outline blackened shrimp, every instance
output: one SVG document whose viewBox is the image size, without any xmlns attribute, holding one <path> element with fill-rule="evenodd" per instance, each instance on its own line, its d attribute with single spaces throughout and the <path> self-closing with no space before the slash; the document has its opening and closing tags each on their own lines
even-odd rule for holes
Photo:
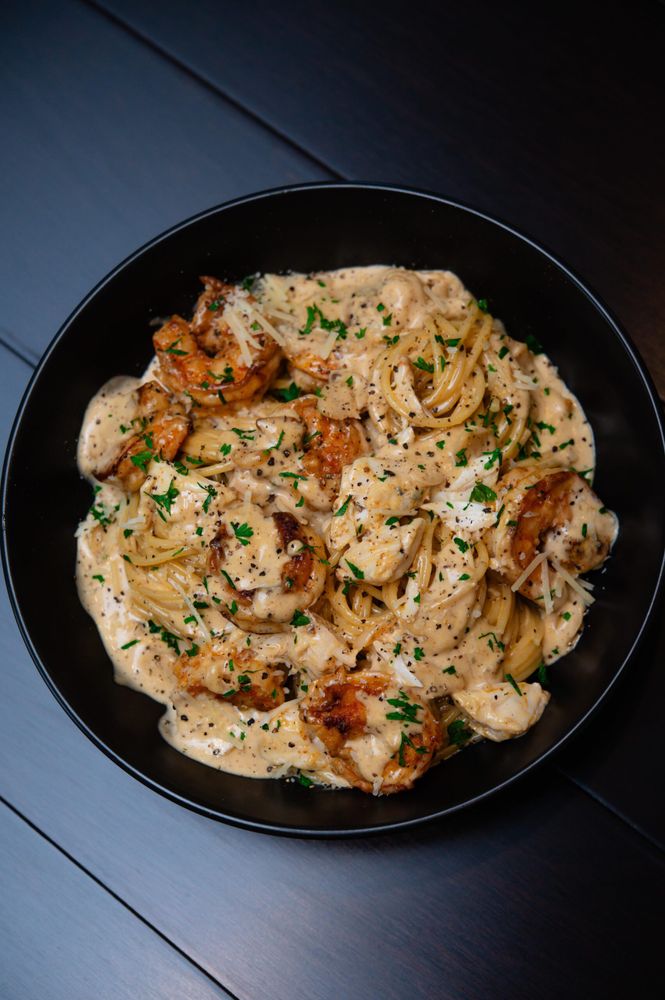
<svg viewBox="0 0 665 1000">
<path fill-rule="evenodd" d="M 313 530 L 299 522 L 292 514 L 281 512 L 266 514 L 254 504 L 246 503 L 228 511 L 212 544 L 209 564 L 210 572 L 221 575 L 227 599 L 222 611 L 243 629 L 261 632 L 278 631 L 317 600 L 323 591 L 326 575 L 325 549 L 321 540 Z"/>
<path fill-rule="evenodd" d="M 214 641 L 205 645 L 194 656 L 185 653 L 180 656 L 174 667 L 179 686 L 192 694 L 208 693 L 239 708 L 268 711 L 282 704 L 285 699 L 284 684 L 288 669 L 282 664 L 268 664 L 256 657 L 251 649 L 230 647 L 226 644 L 218 647 Z"/>
<path fill-rule="evenodd" d="M 313 739 L 318 739 L 325 747 L 331 759 L 333 771 L 349 783 L 367 793 L 390 794 L 408 789 L 429 767 L 442 739 L 440 725 L 430 709 L 415 696 L 412 689 L 406 692 L 384 674 L 362 670 L 352 674 L 341 668 L 333 674 L 322 677 L 313 684 L 300 706 L 300 713 Z"/>
<path fill-rule="evenodd" d="M 191 429 L 191 423 L 182 405 L 172 397 L 155 381 L 148 381 L 137 389 L 137 415 L 133 422 L 136 431 L 123 447 L 118 455 L 110 464 L 95 472 L 95 477 L 101 481 L 109 480 L 117 483 L 130 492 L 138 491 L 146 479 L 148 463 L 154 458 L 170 461 L 174 459 Z"/>
<path fill-rule="evenodd" d="M 602 503 L 586 480 L 575 471 L 554 469 L 544 475 L 541 469 L 512 469 L 498 484 L 502 513 L 499 522 L 487 536 L 488 546 L 492 557 L 491 566 L 512 584 L 517 582 L 538 555 L 545 555 L 540 561 L 558 565 L 573 576 L 595 569 L 606 559 L 616 536 L 616 518 Z M 519 593 L 533 600 L 543 600 L 543 569 L 539 563 L 520 584 Z"/>
<path fill-rule="evenodd" d="M 153 335 L 153 342 L 160 365 L 160 377 L 173 391 L 187 394 L 197 406 L 215 407 L 259 398 L 266 391 L 280 364 L 281 352 L 276 342 L 255 323 L 236 317 L 244 335 L 244 350 L 224 314 L 226 302 L 232 303 L 239 289 L 216 278 L 203 277 L 204 291 L 200 294 L 191 323 L 176 314 Z"/>
<path fill-rule="evenodd" d="M 337 420 L 324 415 L 317 407 L 316 397 L 306 397 L 294 403 L 294 408 L 305 425 L 306 431 L 303 441 L 304 454 L 301 460 L 301 464 L 306 473 L 316 478 L 321 489 L 328 493 L 337 494 L 343 468 L 367 450 L 358 422 L 352 419 Z"/>
</svg>

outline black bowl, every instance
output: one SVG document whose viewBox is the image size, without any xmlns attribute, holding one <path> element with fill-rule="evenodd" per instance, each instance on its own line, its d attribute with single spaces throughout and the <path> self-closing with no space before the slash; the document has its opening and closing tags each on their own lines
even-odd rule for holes
<svg viewBox="0 0 665 1000">
<path fill-rule="evenodd" d="M 317 184 L 262 193 L 215 208 L 175 227 L 134 254 L 101 282 L 65 323 L 44 356 L 26 392 L 13 428 L 5 463 L 3 486 L 3 558 L 12 602 L 21 631 L 40 672 L 63 707 L 94 743 L 132 774 L 171 799 L 207 815 L 253 829 L 302 835 L 349 835 L 406 827 L 457 810 L 503 787 L 550 755 L 591 715 L 626 666 L 653 609 L 663 565 L 662 485 L 665 478 L 663 426 L 653 386 L 634 348 L 603 305 L 569 270 L 530 240 L 485 215 L 433 195 L 374 185 Z M 353 791 L 328 792 L 281 781 L 250 780 L 215 771 L 181 756 L 161 739 L 156 726 L 163 707 L 146 697 L 114 683 L 110 664 L 93 623 L 79 603 L 74 582 L 75 528 L 90 503 L 90 488 L 78 475 L 75 458 L 77 437 L 86 402 L 106 379 L 120 372 L 141 373 L 151 354 L 150 319 L 174 312 L 189 313 L 197 294 L 200 273 L 235 279 L 259 271 L 331 269 L 350 264 L 390 263 L 416 268 L 446 268 L 457 272 L 475 295 L 485 297 L 513 336 L 523 341 L 530 332 L 540 340 L 583 405 L 596 434 L 598 457 L 597 489 L 604 502 L 619 513 L 621 529 L 612 558 L 597 579 L 597 597 L 578 648 L 552 669 L 552 700 L 540 723 L 521 739 L 503 744 L 478 744 L 428 772 L 410 793 L 379 799 Z"/>
</svg>

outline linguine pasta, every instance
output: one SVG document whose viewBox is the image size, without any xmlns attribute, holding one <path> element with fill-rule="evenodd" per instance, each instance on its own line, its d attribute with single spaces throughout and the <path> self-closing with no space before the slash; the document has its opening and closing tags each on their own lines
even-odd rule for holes
<svg viewBox="0 0 665 1000">
<path fill-rule="evenodd" d="M 87 408 L 79 444 L 79 466 L 95 485 L 94 502 L 78 533 L 78 586 L 115 666 L 116 677 L 165 704 L 160 732 L 174 748 L 212 767 L 254 777 L 281 777 L 384 795 L 406 789 L 431 766 L 481 738 L 498 741 L 522 735 L 539 719 L 549 700 L 546 668 L 576 644 L 593 589 L 580 575 L 601 565 L 612 547 L 618 523 L 591 489 L 595 461 L 592 432 L 579 405 L 531 332 L 514 340 L 482 299 L 476 301 L 453 273 L 374 266 L 305 275 L 262 275 L 235 286 L 207 277 L 191 321 L 175 315 L 154 335 L 155 357 L 142 379 L 116 378 L 103 387 Z"/>
</svg>

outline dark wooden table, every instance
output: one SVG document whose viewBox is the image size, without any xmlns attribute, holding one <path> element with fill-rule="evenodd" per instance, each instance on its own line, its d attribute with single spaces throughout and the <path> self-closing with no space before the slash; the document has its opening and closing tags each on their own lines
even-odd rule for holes
<svg viewBox="0 0 665 1000">
<path fill-rule="evenodd" d="M 572 263 L 616 311 L 643 353 L 662 394 L 665 390 L 665 229 L 662 53 L 665 42 L 665 9 L 655 2 L 531 6 L 470 0 L 463 4 L 236 3 L 109 0 L 99 3 L 10 1 L 2 14 L 2 311 L 0 315 L 0 401 L 4 436 L 31 370 L 63 319 L 97 280 L 133 249 L 174 222 L 233 196 L 284 183 L 339 177 L 409 183 L 442 192 L 512 221 Z M 663 612 L 613 697 L 557 760 L 483 806 L 422 830 L 364 841 L 318 842 L 272 838 L 218 825 L 167 802 L 122 772 L 90 744 L 57 706 L 28 658 L 3 594 L 0 720 L 0 996 L 10 998 L 170 997 L 315 998 L 560 998 L 662 995 L 663 722 L 665 628 Z M 39 599 L 58 601 L 44 580 Z"/>
</svg>

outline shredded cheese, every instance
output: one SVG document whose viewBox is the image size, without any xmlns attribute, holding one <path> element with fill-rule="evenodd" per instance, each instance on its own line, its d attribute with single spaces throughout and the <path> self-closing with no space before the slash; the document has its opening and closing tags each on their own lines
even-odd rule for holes
<svg viewBox="0 0 665 1000">
<path fill-rule="evenodd" d="M 391 664 L 393 671 L 397 677 L 404 685 L 414 687 L 422 687 L 423 684 L 415 674 L 407 668 L 407 667 L 400 653 L 392 659 Z"/>
<path fill-rule="evenodd" d="M 196 608 L 184 589 L 173 577 L 167 577 L 168 581 L 171 586 L 181 597 L 185 602 L 191 614 L 196 620 L 205 642 L 209 642 L 211 637 L 209 632 Z"/>
<path fill-rule="evenodd" d="M 594 603 L 595 599 L 581 584 L 581 582 L 572 577 L 567 571 L 563 569 L 559 563 L 553 561 L 553 565 L 557 573 L 559 573 L 566 583 L 582 598 L 583 602 L 587 605 Z"/>
<path fill-rule="evenodd" d="M 283 347 L 286 343 L 285 337 L 269 322 L 265 316 L 256 309 L 253 305 L 248 303 L 248 309 L 250 318 L 259 323 L 266 332 L 269 333 L 278 344 Z M 291 321 L 293 317 L 288 317 Z"/>
<path fill-rule="evenodd" d="M 541 565 L 541 570 L 543 589 L 543 594 L 545 613 L 549 615 L 553 609 L 552 600 L 550 592 L 550 584 L 548 562 L 546 558 Z"/>
<path fill-rule="evenodd" d="M 245 328 L 243 323 L 238 314 L 233 307 L 228 304 L 224 307 L 223 318 L 236 338 L 243 361 L 249 367 L 252 363 L 252 356 L 249 347 L 259 348 L 260 346 L 251 336 Z"/>
<path fill-rule="evenodd" d="M 337 329 L 330 331 L 323 344 L 319 345 L 314 342 L 312 344 L 312 350 L 322 358 L 325 359 L 329 356 L 334 346 L 338 336 L 338 332 Z"/>
<path fill-rule="evenodd" d="M 519 590 L 521 586 L 525 583 L 535 569 L 547 558 L 545 553 L 540 553 L 534 557 L 522 573 L 511 586 L 511 591 L 515 592 Z"/>
<path fill-rule="evenodd" d="M 534 390 L 537 388 L 537 384 L 533 379 L 520 369 L 511 368 L 511 373 L 515 381 L 515 383 L 519 389 L 528 390 Z"/>
</svg>

